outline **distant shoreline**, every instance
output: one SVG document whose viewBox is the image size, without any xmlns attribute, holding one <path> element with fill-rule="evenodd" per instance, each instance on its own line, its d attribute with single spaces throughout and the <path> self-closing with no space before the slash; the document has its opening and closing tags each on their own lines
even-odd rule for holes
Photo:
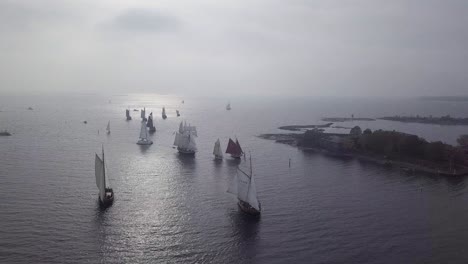
<svg viewBox="0 0 468 264">
<path fill-rule="evenodd" d="M 378 119 L 383 120 L 399 122 L 410 123 L 436 124 L 439 125 L 468 125 L 468 118 L 455 118 L 448 115 L 446 116 L 438 117 L 428 116 L 430 117 L 412 116 L 390 116 L 378 118 Z"/>
</svg>

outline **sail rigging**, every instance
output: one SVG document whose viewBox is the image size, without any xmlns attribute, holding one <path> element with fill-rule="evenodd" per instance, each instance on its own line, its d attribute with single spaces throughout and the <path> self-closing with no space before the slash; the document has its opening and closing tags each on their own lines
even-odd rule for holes
<svg viewBox="0 0 468 264">
<path fill-rule="evenodd" d="M 226 153 L 233 155 L 231 156 L 240 157 L 243 153 L 243 151 L 237 139 L 236 138 L 236 142 L 234 142 L 230 137 L 226 151 Z"/>
<path fill-rule="evenodd" d="M 95 158 L 95 170 L 96 184 L 99 190 L 99 196 L 102 202 L 103 200 L 104 202 L 106 185 L 105 178 L 105 173 L 104 154 L 102 161 L 101 159 L 96 153 Z"/>
<path fill-rule="evenodd" d="M 260 211 L 260 203 L 258 200 L 256 189 L 255 181 L 252 173 L 252 169 L 250 166 L 250 171 L 238 167 L 236 174 L 231 181 L 227 191 L 229 193 L 236 195 L 239 200 L 243 202 L 247 203 L 252 207 L 258 211 Z"/>
<path fill-rule="evenodd" d="M 214 155 L 219 158 L 222 158 L 223 156 L 223 154 L 221 148 L 220 141 L 218 138 L 217 141 L 215 143 L 213 151 L 213 155 Z"/>
</svg>

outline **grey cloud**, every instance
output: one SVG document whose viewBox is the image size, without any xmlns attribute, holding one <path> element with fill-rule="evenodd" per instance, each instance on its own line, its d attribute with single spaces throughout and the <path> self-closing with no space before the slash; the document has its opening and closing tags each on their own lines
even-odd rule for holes
<svg viewBox="0 0 468 264">
<path fill-rule="evenodd" d="M 132 32 L 165 32 L 177 30 L 180 26 L 181 22 L 174 16 L 168 13 L 165 13 L 159 10 L 153 9 L 128 9 L 122 13 L 117 16 L 112 22 L 112 26 L 114 29 Z"/>
</svg>

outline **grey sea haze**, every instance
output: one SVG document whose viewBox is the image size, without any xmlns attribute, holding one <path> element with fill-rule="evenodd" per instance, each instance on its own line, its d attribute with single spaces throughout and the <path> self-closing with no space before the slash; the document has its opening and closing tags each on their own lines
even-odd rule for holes
<svg viewBox="0 0 468 264">
<path fill-rule="evenodd" d="M 0 138 L 0 263 L 286 263 L 466 263 L 468 259 L 465 246 L 468 236 L 468 194 L 465 177 L 442 177 L 423 175 L 407 175 L 395 169 L 388 169 L 354 159 L 345 159 L 301 151 L 296 148 L 257 138 L 258 134 L 279 132 L 278 126 L 296 124 L 318 124 L 323 116 L 349 116 L 375 117 L 398 114 L 464 116 L 468 111 L 468 103 L 376 98 L 227 98 L 194 98 L 149 94 L 126 95 L 14 96 L 1 96 L 0 129 L 8 129 L 14 136 Z M 258 194 L 263 209 L 261 218 L 257 220 L 246 217 L 237 209 L 236 198 L 226 193 L 228 183 L 235 174 L 237 162 L 226 156 L 222 162 L 215 162 L 211 153 L 217 137 L 225 149 L 229 137 L 237 137 L 245 151 L 252 154 Z M 335 125 L 390 129 L 417 134 L 429 140 L 440 140 L 454 145 L 459 134 L 467 133 L 468 127 L 399 123 L 379 120 L 364 122 L 343 122 Z M 100 210 L 94 176 L 94 155 L 101 152 L 101 145 L 105 147 L 108 176 L 116 197 L 114 205 L 106 210 Z M 194 159 L 179 155 L 173 147 L 174 133 L 182 119 L 198 127 L 198 151 Z M 154 143 L 151 147 L 136 146 L 140 125 L 139 112 L 132 111 L 143 107 L 154 114 L 157 132 L 151 136 Z M 133 120 L 125 122 L 125 110 L 129 106 Z M 162 121 L 161 110 L 165 105 L 169 119 Z M 105 135 L 105 127 L 110 119 L 111 135 Z M 229 99 L 232 106 L 231 112 L 224 109 Z M 175 109 L 181 110 L 181 117 L 176 118 Z"/>
</svg>

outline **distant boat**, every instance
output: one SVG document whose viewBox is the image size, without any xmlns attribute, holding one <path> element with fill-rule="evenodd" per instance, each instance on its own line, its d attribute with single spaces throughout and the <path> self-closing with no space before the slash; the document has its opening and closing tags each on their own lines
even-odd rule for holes
<svg viewBox="0 0 468 264">
<path fill-rule="evenodd" d="M 182 104 L 184 104 L 184 100 L 182 100 Z"/>
<path fill-rule="evenodd" d="M 137 109 L 132 110 L 136 112 L 140 110 Z"/>
<path fill-rule="evenodd" d="M 132 120 L 131 116 L 130 115 L 130 110 L 128 109 L 126 109 L 126 119 L 127 121 Z"/>
<path fill-rule="evenodd" d="M 147 121 L 146 114 L 146 110 L 144 109 L 146 108 L 142 109 L 140 114 L 142 119 L 142 121 Z"/>
<path fill-rule="evenodd" d="M 85 121 L 83 121 L 84 124 L 88 124 L 87 123 L 86 119 Z"/>
<path fill-rule="evenodd" d="M 236 142 L 234 142 L 230 137 L 226 151 L 226 153 L 230 154 L 232 158 L 240 158 L 243 154 L 244 153 L 237 139 L 236 138 Z"/>
<path fill-rule="evenodd" d="M 114 199 L 114 196 L 113 189 L 108 187 L 108 185 L 106 185 L 106 172 L 104 154 L 104 150 L 102 147 L 102 160 L 96 153 L 95 158 L 95 170 L 96 184 L 99 190 L 99 198 L 100 204 L 104 206 L 108 206 L 112 204 Z"/>
<path fill-rule="evenodd" d="M 188 154 L 194 154 L 197 152 L 197 148 L 195 139 L 197 136 L 196 131 L 196 127 L 192 126 L 182 125 L 182 121 L 179 127 L 179 131 L 175 133 L 174 145 L 177 146 L 179 153 Z"/>
<path fill-rule="evenodd" d="M 0 131 L 0 136 L 11 136 L 11 133 L 6 130 L 2 130 L 4 131 Z"/>
<path fill-rule="evenodd" d="M 162 109 L 162 118 L 165 119 L 167 118 L 166 112 L 164 106 Z"/>
<path fill-rule="evenodd" d="M 229 102 L 226 106 L 226 110 L 231 110 L 231 106 Z"/>
<path fill-rule="evenodd" d="M 151 112 L 148 118 L 147 124 L 145 125 L 149 128 L 149 132 L 151 133 L 153 133 L 157 130 L 156 129 L 153 123 L 153 119 L 152 112 Z"/>
<path fill-rule="evenodd" d="M 111 133 L 110 128 L 110 122 L 109 120 L 106 128 L 106 129 L 107 134 L 110 134 Z"/>
<path fill-rule="evenodd" d="M 149 140 L 148 137 L 148 132 L 146 128 L 146 124 L 145 122 L 141 122 L 141 126 L 140 135 L 139 139 L 137 143 L 139 145 L 149 145 L 153 144 L 153 141 Z"/>
<path fill-rule="evenodd" d="M 223 154 L 221 148 L 220 141 L 218 138 L 217 141 L 215 143 L 213 151 L 213 155 L 214 155 L 216 159 L 221 160 L 223 159 Z"/>
<path fill-rule="evenodd" d="M 179 110 L 176 110 L 176 114 L 178 118 L 180 115 Z"/>
<path fill-rule="evenodd" d="M 256 187 L 253 175 L 252 168 L 252 162 L 250 156 L 250 169 L 242 169 L 238 166 L 236 175 L 232 180 L 228 188 L 227 192 L 236 195 L 239 201 L 238 204 L 239 207 L 244 213 L 255 216 L 259 216 L 261 211 L 261 205 L 259 201 L 257 196 Z"/>
<path fill-rule="evenodd" d="M 28 107 L 27 111 L 28 110 L 33 110 L 33 108 L 32 107 Z"/>
</svg>

